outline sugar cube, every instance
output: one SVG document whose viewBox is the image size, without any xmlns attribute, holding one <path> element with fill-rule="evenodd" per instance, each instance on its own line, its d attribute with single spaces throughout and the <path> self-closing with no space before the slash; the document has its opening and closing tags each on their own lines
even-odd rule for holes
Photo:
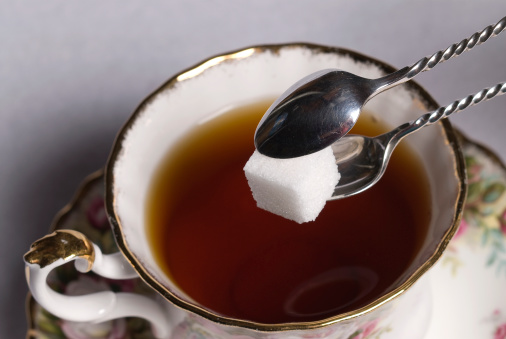
<svg viewBox="0 0 506 339">
<path fill-rule="evenodd" d="M 277 159 L 265 156 L 255 151 L 244 167 L 245 174 L 258 207 L 299 223 L 314 221 L 324 207 L 327 199 L 331 197 L 340 177 L 331 146 L 312 154 L 300 157 L 287 159 Z"/>
</svg>

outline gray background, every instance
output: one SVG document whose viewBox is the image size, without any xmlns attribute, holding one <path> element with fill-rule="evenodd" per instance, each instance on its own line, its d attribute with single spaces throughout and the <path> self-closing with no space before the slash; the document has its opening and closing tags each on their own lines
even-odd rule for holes
<svg viewBox="0 0 506 339">
<path fill-rule="evenodd" d="M 45 234 L 54 215 L 68 201 L 83 178 L 104 165 L 116 132 L 141 100 L 174 73 L 192 65 L 211 55 L 255 44 L 304 41 L 350 48 L 383 60 L 397 67 L 402 67 L 464 38 L 506 15 L 506 1 L 502 0 L 427 0 L 423 1 L 387 0 L 380 1 L 338 0 L 329 1 L 287 0 L 224 1 L 220 0 L 148 1 L 10 1 L 0 1 L 0 270 L 0 338 L 22 338 L 25 332 L 24 303 L 26 288 L 23 275 L 22 255 L 32 241 Z M 506 80 L 506 33 L 487 44 L 416 78 L 443 105 L 484 87 Z M 489 146 L 505 160 L 506 100 L 505 96 L 464 112 L 451 120 L 469 136 Z"/>
</svg>

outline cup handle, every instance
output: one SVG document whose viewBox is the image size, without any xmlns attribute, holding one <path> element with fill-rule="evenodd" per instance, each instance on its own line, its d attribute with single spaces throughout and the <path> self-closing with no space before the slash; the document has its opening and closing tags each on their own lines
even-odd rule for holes
<svg viewBox="0 0 506 339">
<path fill-rule="evenodd" d="M 30 291 L 37 302 L 48 311 L 58 317 L 69 321 L 97 323 L 123 317 L 138 317 L 146 319 L 151 323 L 153 334 L 158 338 L 166 338 L 170 332 L 170 323 L 163 307 L 153 299 L 138 294 L 107 291 L 94 293 L 82 296 L 67 296 L 56 292 L 47 285 L 47 277 L 53 269 L 66 263 L 75 260 L 75 268 L 80 272 L 84 273 L 91 270 L 96 273 L 107 278 L 116 279 L 127 279 L 138 277 L 137 273 L 120 253 L 106 255 L 82 233 L 72 230 L 59 230 L 38 240 L 32 244 L 30 250 L 24 255 L 26 277 Z"/>
</svg>

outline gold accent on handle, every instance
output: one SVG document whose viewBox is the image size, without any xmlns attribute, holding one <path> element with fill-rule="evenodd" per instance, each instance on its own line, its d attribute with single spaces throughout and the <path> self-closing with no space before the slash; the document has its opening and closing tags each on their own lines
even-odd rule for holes
<svg viewBox="0 0 506 339">
<path fill-rule="evenodd" d="M 73 230 L 58 230 L 34 242 L 30 247 L 30 251 L 25 254 L 24 257 L 25 262 L 38 265 L 42 268 L 55 262 L 60 259 L 68 260 L 77 257 L 87 260 L 88 264 L 87 271 L 91 270 L 95 258 L 95 254 L 93 246 L 89 239 L 81 233 Z"/>
</svg>

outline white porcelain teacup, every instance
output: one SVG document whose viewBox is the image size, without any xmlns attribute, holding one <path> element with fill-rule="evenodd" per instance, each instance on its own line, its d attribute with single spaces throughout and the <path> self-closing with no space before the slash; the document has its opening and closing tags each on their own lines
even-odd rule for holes
<svg viewBox="0 0 506 339">
<path fill-rule="evenodd" d="M 428 231 L 420 250 L 394 286 L 367 305 L 356 310 L 316 321 L 278 324 L 266 324 L 223 316 L 193 301 L 163 271 L 155 259 L 146 230 L 145 211 L 151 178 L 170 147 L 198 122 L 231 107 L 278 96 L 294 82 L 315 71 L 328 68 L 338 68 L 369 78 L 375 78 L 394 71 L 391 67 L 371 58 L 343 49 L 306 44 L 281 45 L 253 47 L 211 58 L 173 77 L 144 101 L 119 133 L 108 163 L 106 177 L 106 207 L 121 253 L 105 255 L 83 235 L 74 231 L 54 233 L 34 243 L 25 257 L 28 284 L 35 299 L 50 312 L 63 319 L 95 323 L 120 317 L 135 316 L 146 318 L 152 323 L 155 335 L 160 338 L 185 337 L 191 334 L 209 338 L 363 338 L 374 329 L 374 334 L 388 329 L 388 337 L 404 336 L 409 326 L 410 339 L 420 337 L 429 318 L 430 306 L 425 278 L 420 279 L 439 258 L 458 227 L 466 190 L 464 161 L 450 122 L 444 121 L 409 137 L 406 141 L 420 158 L 428 177 L 432 202 L 432 214 Z M 136 294 L 105 292 L 76 297 L 58 294 L 47 286 L 46 277 L 53 268 L 76 259 L 76 269 L 83 271 L 90 270 L 109 278 L 124 279 L 139 276 L 161 295 L 156 301 Z M 434 100 L 418 85 L 411 83 L 390 90 L 372 99 L 365 108 L 392 127 L 413 119 L 436 107 Z M 174 330 L 182 320 L 192 325 Z"/>
</svg>

